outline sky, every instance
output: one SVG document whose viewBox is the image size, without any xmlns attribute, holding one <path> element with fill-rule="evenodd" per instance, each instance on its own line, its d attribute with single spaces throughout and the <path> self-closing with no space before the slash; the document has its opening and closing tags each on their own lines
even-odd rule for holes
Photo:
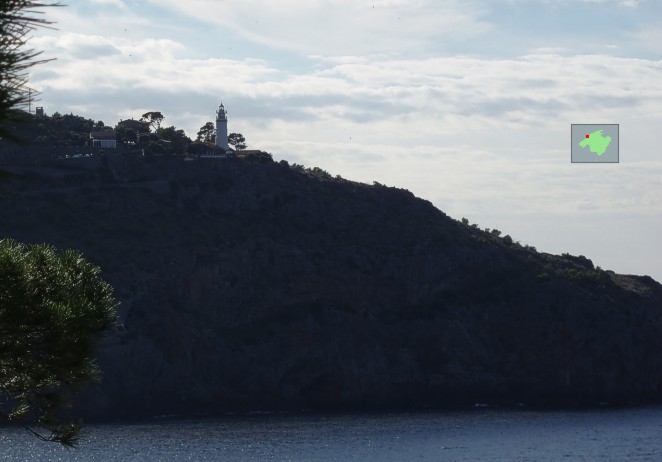
<svg viewBox="0 0 662 462">
<path fill-rule="evenodd" d="M 408 189 L 457 220 L 465 217 L 482 228 L 495 228 L 540 251 L 588 256 L 597 266 L 623 273 L 649 275 L 662 282 L 662 47 L 662 1 L 653 0 L 185 0 L 70 0 L 67 7 L 48 9 L 45 13 L 57 29 L 36 31 L 29 44 L 55 60 L 33 69 L 29 85 L 41 92 L 39 103 L 47 112 L 73 113 L 114 125 L 121 119 L 138 118 L 147 111 L 161 111 L 165 124 L 183 128 L 192 139 L 202 125 L 212 120 L 221 101 L 228 112 L 228 131 L 243 133 L 249 148 L 268 151 L 278 160 L 319 167 L 347 179 Z M 570 124 L 619 123 L 620 164 L 570 164 Z"/>
</svg>

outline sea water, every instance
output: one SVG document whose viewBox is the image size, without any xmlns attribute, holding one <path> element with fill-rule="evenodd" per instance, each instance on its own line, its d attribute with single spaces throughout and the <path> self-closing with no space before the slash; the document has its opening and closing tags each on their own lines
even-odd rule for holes
<svg viewBox="0 0 662 462">
<path fill-rule="evenodd" d="M 23 461 L 43 460 L 56 461 L 178 461 L 182 460 L 265 461 L 596 461 L 662 461 L 662 406 L 630 409 L 610 409 L 583 411 L 544 411 L 476 409 L 459 412 L 433 412 L 331 415 L 307 414 L 288 415 L 270 414 L 234 416 L 212 419 L 156 419 L 146 422 L 118 424 L 88 424 L 77 449 L 69 450 L 53 443 L 43 443 L 18 428 L 0 428 L 0 460 Z"/>
</svg>

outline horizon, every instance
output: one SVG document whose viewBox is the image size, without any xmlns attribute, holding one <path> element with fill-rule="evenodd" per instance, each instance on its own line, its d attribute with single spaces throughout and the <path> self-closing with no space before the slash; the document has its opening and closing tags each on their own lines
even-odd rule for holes
<svg viewBox="0 0 662 462">
<path fill-rule="evenodd" d="M 628 0 L 525 0 L 419 1 L 414 4 L 393 0 L 356 3 L 346 0 L 317 2 L 313 4 L 194 0 L 183 5 L 175 0 L 80 0 L 77 4 L 45 11 L 58 30 L 38 30 L 28 45 L 57 60 L 33 68 L 28 84 L 41 92 L 39 104 L 47 114 L 71 113 L 113 124 L 154 110 L 164 113 L 163 126 L 175 125 L 194 139 L 198 129 L 213 118 L 221 101 L 228 112 L 228 131 L 244 134 L 248 148 L 272 152 L 274 159 L 318 167 L 351 180 L 406 188 L 457 220 L 465 217 L 482 228 L 495 228 L 545 253 L 583 255 L 604 269 L 629 274 L 647 274 L 662 282 L 659 237 L 662 233 L 662 165 L 654 136 L 662 121 L 662 58 L 655 44 L 662 39 L 660 2 Z M 571 164 L 571 124 L 620 124 L 620 164 Z"/>
</svg>

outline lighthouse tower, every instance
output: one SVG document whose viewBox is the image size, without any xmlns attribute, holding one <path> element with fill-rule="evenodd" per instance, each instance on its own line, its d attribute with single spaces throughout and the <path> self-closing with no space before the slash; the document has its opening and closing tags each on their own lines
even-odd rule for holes
<svg viewBox="0 0 662 462">
<path fill-rule="evenodd" d="M 221 103 L 216 113 L 216 146 L 220 147 L 226 150 L 229 148 L 228 144 L 227 113 L 222 103 Z"/>
</svg>

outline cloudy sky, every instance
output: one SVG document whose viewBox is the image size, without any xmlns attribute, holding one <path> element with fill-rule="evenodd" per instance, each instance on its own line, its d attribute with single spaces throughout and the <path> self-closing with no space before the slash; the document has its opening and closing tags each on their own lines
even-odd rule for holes
<svg viewBox="0 0 662 462">
<path fill-rule="evenodd" d="M 229 113 L 229 131 L 243 133 L 250 148 L 270 151 L 275 158 L 320 167 L 346 178 L 407 188 L 456 219 L 465 217 L 482 227 L 497 228 L 516 239 L 546 252 L 584 254 L 606 270 L 651 275 L 662 282 L 662 47 L 662 2 L 653 0 L 69 0 L 69 6 L 47 11 L 59 29 L 38 31 L 30 44 L 56 60 L 34 70 L 30 84 L 42 92 L 41 103 L 47 112 L 75 113 L 111 124 L 155 109 L 164 113 L 166 125 L 176 125 L 193 138 L 222 101 Z M 620 123 L 620 164 L 570 164 L 570 124 Z"/>
</svg>

